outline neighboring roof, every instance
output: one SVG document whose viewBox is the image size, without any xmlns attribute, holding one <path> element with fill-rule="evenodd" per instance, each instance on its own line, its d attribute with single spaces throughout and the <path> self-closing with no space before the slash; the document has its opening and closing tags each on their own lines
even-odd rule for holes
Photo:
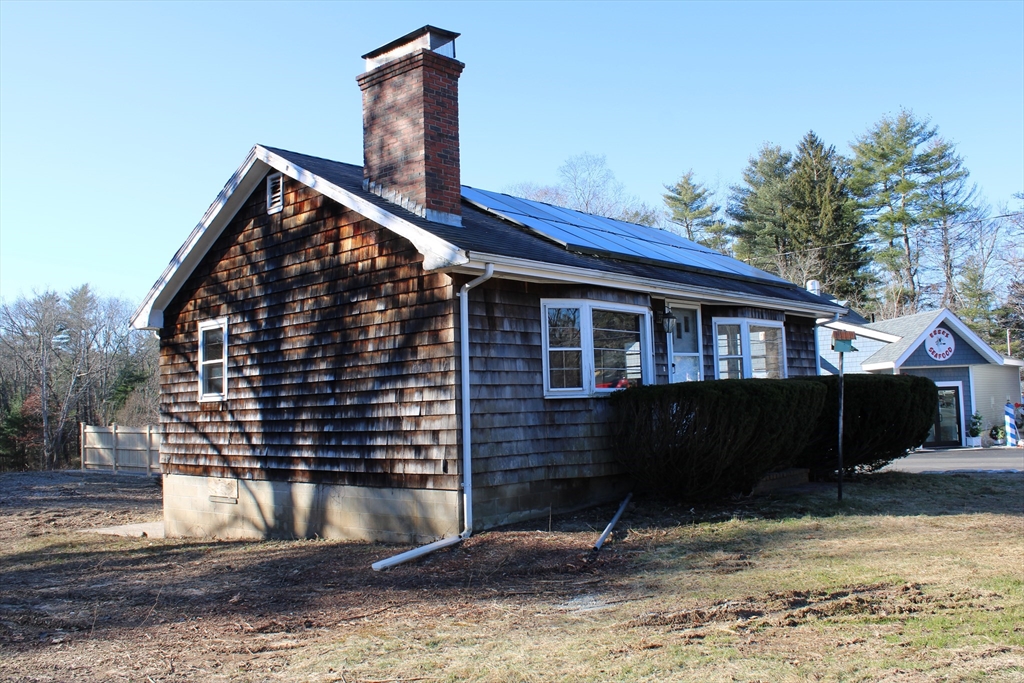
<svg viewBox="0 0 1024 683">
<path fill-rule="evenodd" d="M 1004 357 L 997 353 L 948 309 L 933 310 L 893 319 L 881 321 L 862 326 L 864 329 L 896 336 L 900 339 L 882 348 L 862 363 L 862 368 L 869 371 L 901 367 L 907 359 L 919 346 L 930 332 L 941 324 L 945 324 L 954 331 L 981 355 L 994 364 L 1001 365 L 1005 364 Z"/>
<path fill-rule="evenodd" d="M 844 311 L 843 307 L 769 274 L 743 265 L 746 275 L 678 264 L 578 253 L 501 216 L 463 201 L 462 227 L 431 222 L 363 189 L 363 171 L 359 166 L 257 145 L 226 185 L 132 317 L 134 327 L 154 329 L 163 327 L 163 311 L 256 186 L 272 169 L 279 171 L 408 239 L 424 257 L 424 269 L 472 272 L 483 269 L 486 263 L 494 264 L 496 276 L 537 281 L 558 281 L 591 284 L 649 292 L 658 296 L 711 299 L 724 303 L 770 306 L 813 316 L 830 315 Z"/>
</svg>

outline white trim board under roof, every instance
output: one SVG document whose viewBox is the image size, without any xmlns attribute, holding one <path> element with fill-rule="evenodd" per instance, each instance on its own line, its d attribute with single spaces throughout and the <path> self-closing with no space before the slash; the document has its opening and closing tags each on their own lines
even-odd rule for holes
<svg viewBox="0 0 1024 683">
<path fill-rule="evenodd" d="M 855 332 L 859 336 L 883 342 L 892 343 L 900 341 L 902 337 L 895 335 L 868 328 L 862 325 L 840 321 L 834 321 L 823 319 L 817 321 L 819 325 L 831 329 Z"/>
</svg>

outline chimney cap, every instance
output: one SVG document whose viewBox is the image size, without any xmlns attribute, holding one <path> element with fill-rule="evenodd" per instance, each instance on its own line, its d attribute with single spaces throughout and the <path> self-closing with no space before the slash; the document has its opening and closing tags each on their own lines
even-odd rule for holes
<svg viewBox="0 0 1024 683">
<path fill-rule="evenodd" d="M 426 25 L 386 44 L 362 56 L 366 63 L 367 71 L 419 49 L 426 49 L 439 52 L 454 59 L 455 55 L 454 40 L 462 34 Z M 447 45 L 451 45 L 448 50 L 440 50 Z"/>
</svg>

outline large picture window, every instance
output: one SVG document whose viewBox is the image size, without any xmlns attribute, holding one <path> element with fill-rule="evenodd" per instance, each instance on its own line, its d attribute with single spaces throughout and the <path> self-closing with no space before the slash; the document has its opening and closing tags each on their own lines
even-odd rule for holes
<svg viewBox="0 0 1024 683">
<path fill-rule="evenodd" d="M 227 379 L 227 318 L 221 318 L 214 320 L 202 321 L 198 324 L 199 344 L 199 401 L 218 401 L 227 399 Z"/>
<path fill-rule="evenodd" d="M 652 382 L 653 366 L 650 349 L 649 311 L 642 307 L 573 300 L 543 300 L 542 304 L 544 385 L 545 396 L 587 396 Z"/>
<path fill-rule="evenodd" d="M 786 377 L 784 328 L 781 322 L 739 319 L 714 319 L 715 341 L 715 357 L 716 379 L 763 378 L 781 379 Z"/>
</svg>

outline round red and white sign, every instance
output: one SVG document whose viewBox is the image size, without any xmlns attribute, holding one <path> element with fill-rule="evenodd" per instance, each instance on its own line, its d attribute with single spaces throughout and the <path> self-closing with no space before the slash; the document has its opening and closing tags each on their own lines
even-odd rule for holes
<svg viewBox="0 0 1024 683">
<path fill-rule="evenodd" d="M 955 350 L 955 340 L 952 334 L 946 329 L 939 327 L 930 332 L 925 343 L 926 350 L 930 357 L 938 361 L 944 361 L 949 359 L 953 354 Z"/>
</svg>

